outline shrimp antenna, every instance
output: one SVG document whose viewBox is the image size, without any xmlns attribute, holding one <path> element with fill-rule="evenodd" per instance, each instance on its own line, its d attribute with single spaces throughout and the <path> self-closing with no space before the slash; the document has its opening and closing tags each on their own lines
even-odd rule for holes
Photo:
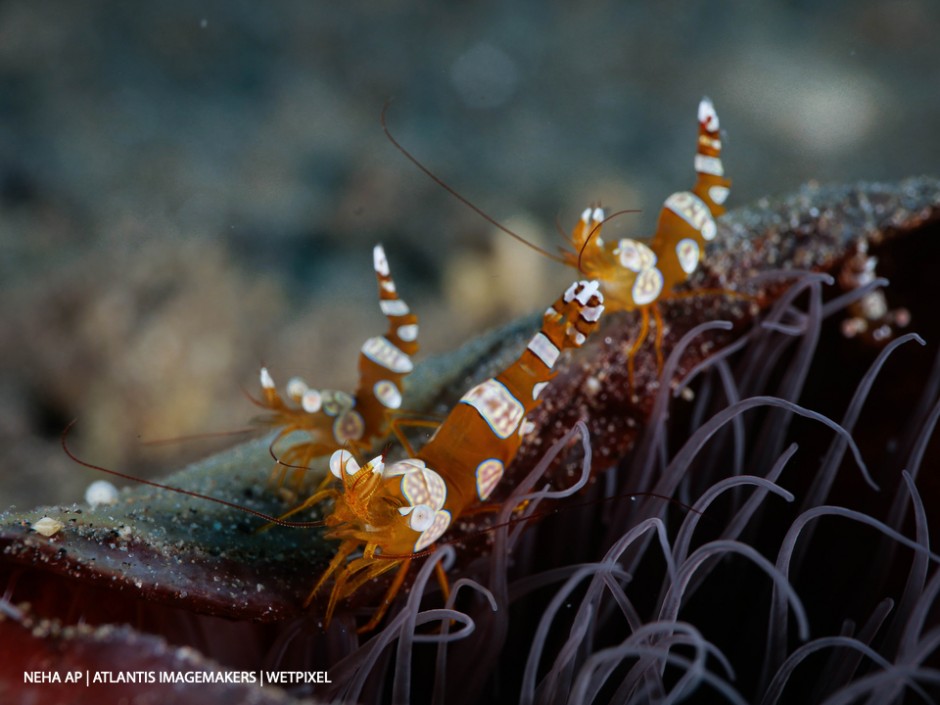
<svg viewBox="0 0 940 705">
<path fill-rule="evenodd" d="M 325 521 L 313 521 L 297 522 L 287 521 L 229 501 L 192 491 L 163 484 L 90 463 L 79 458 L 69 449 L 67 442 L 68 435 L 78 419 L 73 419 L 62 432 L 61 443 L 64 451 L 71 460 L 82 466 L 124 479 L 164 490 L 174 492 L 225 506 L 249 514 L 276 525 L 294 528 L 311 528 L 325 526 Z"/>
<path fill-rule="evenodd" d="M 574 246 L 573 241 L 569 234 L 565 231 L 561 223 L 560 215 L 556 214 L 554 221 L 555 226 L 556 230 L 559 235 L 567 244 L 572 246 L 572 249 Z"/>
<path fill-rule="evenodd" d="M 580 249 L 578 255 L 578 262 L 577 267 L 580 272 L 584 273 L 582 266 L 582 260 L 585 250 L 593 237 L 595 237 L 600 230 L 601 226 L 618 216 L 630 213 L 636 213 L 641 212 L 637 209 L 624 209 L 615 212 L 605 218 L 603 221 L 597 222 L 591 230 Z"/>
<path fill-rule="evenodd" d="M 311 467 L 304 465 L 298 465 L 289 463 L 282 461 L 280 457 L 277 456 L 274 450 L 274 446 L 280 438 L 278 435 L 271 443 L 268 447 L 269 454 L 277 465 L 290 469 L 305 470 L 311 470 Z"/>
<path fill-rule="evenodd" d="M 561 257 L 550 252 L 536 245 L 509 229 L 457 191 L 434 173 L 397 141 L 390 131 L 387 124 L 386 115 L 391 99 L 384 104 L 381 114 L 381 125 L 387 138 L 397 150 L 433 181 L 450 194 L 485 220 L 522 244 L 550 259 L 564 264 L 565 260 Z"/>
</svg>

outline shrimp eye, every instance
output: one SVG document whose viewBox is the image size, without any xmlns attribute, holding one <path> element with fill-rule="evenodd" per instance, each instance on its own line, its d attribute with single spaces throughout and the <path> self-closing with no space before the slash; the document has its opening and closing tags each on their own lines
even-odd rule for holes
<svg viewBox="0 0 940 705">
<path fill-rule="evenodd" d="M 322 403 L 321 394 L 316 390 L 312 389 L 308 389 L 301 395 L 301 403 L 304 410 L 309 413 L 315 413 L 320 410 Z"/>
<path fill-rule="evenodd" d="M 434 512 L 430 506 L 422 504 L 416 506 L 409 516 L 409 524 L 412 529 L 418 532 L 423 532 L 429 528 L 433 523 L 434 516 Z"/>
</svg>

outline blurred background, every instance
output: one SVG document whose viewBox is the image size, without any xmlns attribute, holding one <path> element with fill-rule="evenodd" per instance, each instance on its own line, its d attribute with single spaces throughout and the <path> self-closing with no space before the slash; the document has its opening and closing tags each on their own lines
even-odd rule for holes
<svg viewBox="0 0 940 705">
<path fill-rule="evenodd" d="M 649 235 L 664 197 L 692 184 L 697 102 L 707 93 L 720 113 L 733 208 L 814 181 L 890 180 L 938 171 L 940 152 L 940 4 L 932 0 L 847 0 L 632 2 L 421 2 L 198 1 L 5 0 L 0 12 L 0 507 L 79 501 L 94 473 L 70 463 L 58 444 L 66 422 L 77 417 L 71 445 L 87 460 L 143 475 L 158 474 L 213 450 L 205 441 L 182 441 L 155 449 L 146 440 L 244 428 L 255 412 L 242 391 L 257 392 L 257 367 L 266 363 L 280 384 L 296 373 L 319 387 L 354 388 L 358 350 L 364 339 L 383 330 L 371 266 L 371 246 L 383 241 L 400 292 L 422 318 L 422 356 L 450 350 L 478 332 L 545 305 L 573 276 L 509 239 L 441 190 L 394 149 L 380 130 L 379 113 L 389 99 L 388 123 L 395 136 L 433 171 L 498 220 L 543 247 L 554 248 L 588 202 L 641 210 L 608 226 L 617 237 Z"/>
</svg>

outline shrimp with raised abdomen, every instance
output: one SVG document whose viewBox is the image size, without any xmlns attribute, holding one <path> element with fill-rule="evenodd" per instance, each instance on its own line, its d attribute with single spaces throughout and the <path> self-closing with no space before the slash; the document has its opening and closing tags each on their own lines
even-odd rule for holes
<svg viewBox="0 0 940 705">
<path fill-rule="evenodd" d="M 572 234 L 573 250 L 563 250 L 565 263 L 600 281 L 608 310 L 639 310 L 642 318 L 641 329 L 631 348 L 628 364 L 631 381 L 633 357 L 648 335 L 650 312 L 656 320 L 656 349 L 661 368 L 663 323 L 656 303 L 676 296 L 675 288 L 690 277 L 703 257 L 706 243 L 714 239 L 717 232 L 715 218 L 724 213 L 724 203 L 730 192 L 730 181 L 724 177 L 718 116 L 711 100 L 706 97 L 700 102 L 698 110 L 698 141 L 694 164 L 697 178 L 692 190 L 674 193 L 667 198 L 661 210 L 655 233 L 647 243 L 627 237 L 605 243 L 600 233 L 607 214 L 601 207 L 587 207 Z"/>
<path fill-rule="evenodd" d="M 418 350 L 418 318 L 398 295 L 382 245 L 376 245 L 373 252 L 373 263 L 378 284 L 380 308 L 390 324 L 384 336 L 370 337 L 362 346 L 359 358 L 359 385 L 354 395 L 336 390 L 311 388 L 300 378 L 291 378 L 286 387 L 287 402 L 281 397 L 267 368 L 261 368 L 260 379 L 263 395 L 260 405 L 272 413 L 261 420 L 280 429 L 275 442 L 295 432 L 306 434 L 306 438 L 292 443 L 281 456 L 279 465 L 295 467 L 300 476 L 314 458 L 326 456 L 341 447 L 364 452 L 393 432 L 404 441 L 398 430 L 401 414 L 403 380 L 413 369 L 412 357 Z"/>
<path fill-rule="evenodd" d="M 317 492 L 290 514 L 332 499 L 333 509 L 325 514 L 326 537 L 341 542 L 332 561 L 313 588 L 308 603 L 330 578 L 335 579 L 326 612 L 328 621 L 340 600 L 349 596 L 367 582 L 397 567 L 398 572 L 376 613 L 360 631 L 368 631 L 377 624 L 402 585 L 413 557 L 431 547 L 447 530 L 454 520 L 473 505 L 487 500 L 500 481 L 507 465 L 513 460 L 530 426 L 524 416 L 538 405 L 540 395 L 554 375 L 554 366 L 563 349 L 580 347 L 596 326 L 605 306 L 597 281 L 582 281 L 571 285 L 544 314 L 541 329 L 531 340 L 519 359 L 498 375 L 474 387 L 463 396 L 426 445 L 414 456 L 387 465 L 381 455 L 360 466 L 351 450 L 336 450 L 330 460 L 330 469 L 339 484 Z"/>
</svg>

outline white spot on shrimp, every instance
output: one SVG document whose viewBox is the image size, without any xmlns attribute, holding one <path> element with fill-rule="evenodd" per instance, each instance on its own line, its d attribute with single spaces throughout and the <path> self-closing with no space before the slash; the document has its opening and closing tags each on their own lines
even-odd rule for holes
<svg viewBox="0 0 940 705">
<path fill-rule="evenodd" d="M 397 327 L 397 335 L 402 341 L 409 342 L 416 340 L 419 332 L 419 326 L 416 324 L 408 324 Z"/>
<path fill-rule="evenodd" d="M 418 532 L 423 532 L 428 529 L 432 525 L 434 518 L 434 510 L 426 504 L 416 505 L 410 514 L 409 527 Z"/>
<path fill-rule="evenodd" d="M 308 386 L 302 378 L 298 377 L 292 377 L 288 382 L 286 386 L 286 392 L 289 398 L 293 399 L 295 401 L 300 401 L 304 396 L 308 390 Z"/>
<path fill-rule="evenodd" d="M 517 430 L 525 411 L 523 406 L 502 383 L 494 379 L 489 379 L 468 391 L 460 401 L 474 407 L 483 419 L 490 427 L 498 438 L 503 439 L 507 438 Z"/>
<path fill-rule="evenodd" d="M 266 367 L 262 367 L 260 371 L 260 380 L 261 386 L 265 389 L 273 389 L 275 386 L 273 379 L 268 371 Z"/>
<path fill-rule="evenodd" d="M 402 401 L 402 396 L 396 385 L 391 380 L 381 380 L 376 382 L 373 388 L 373 393 L 376 399 L 385 407 L 391 409 L 396 409 L 400 408 Z"/>
<path fill-rule="evenodd" d="M 527 347 L 527 349 L 537 356 L 546 367 L 552 369 L 560 353 L 559 349 L 552 343 L 550 339 L 541 332 L 539 332 L 532 338 Z"/>
<path fill-rule="evenodd" d="M 632 289 L 632 294 L 634 302 L 637 306 L 641 306 L 651 303 L 657 299 L 663 289 L 664 283 L 663 275 L 656 267 L 643 271 L 637 278 Z"/>
<path fill-rule="evenodd" d="M 403 316 L 408 314 L 410 310 L 406 302 L 400 299 L 381 299 L 379 302 L 381 311 L 387 316 Z"/>
<path fill-rule="evenodd" d="M 490 496 L 502 477 L 504 472 L 504 466 L 503 462 L 495 458 L 491 458 L 481 462 L 477 467 L 475 472 L 477 492 L 479 499 L 485 500 Z"/>
<path fill-rule="evenodd" d="M 318 412 L 320 410 L 322 403 L 322 398 L 320 392 L 314 389 L 306 389 L 301 398 L 301 404 L 303 409 L 310 414 Z"/>
<path fill-rule="evenodd" d="M 694 165 L 696 173 L 704 173 L 719 176 L 724 176 L 723 164 L 720 158 L 700 154 L 696 154 L 694 160 Z"/>
<path fill-rule="evenodd" d="M 349 441 L 354 441 L 359 440 L 363 436 L 365 428 L 365 423 L 363 417 L 356 410 L 349 410 L 337 417 L 334 422 L 332 431 L 335 439 L 338 443 L 343 444 Z"/>
<path fill-rule="evenodd" d="M 439 474 L 430 468 L 415 468 L 401 476 L 402 478 L 400 487 L 403 498 L 412 506 L 427 505 L 435 511 L 442 510 L 447 496 L 447 488 L 446 484 Z"/>
<path fill-rule="evenodd" d="M 575 297 L 579 303 L 585 306 L 589 303 L 590 299 L 595 296 L 603 297 L 600 293 L 600 282 L 597 280 L 592 280 L 588 281 L 582 281 L 579 283 L 581 287 L 579 291 L 576 292 Z"/>
<path fill-rule="evenodd" d="M 706 129 L 711 132 L 716 132 L 719 128 L 719 120 L 715 109 L 711 99 L 707 97 L 703 97 L 698 108 L 698 121 L 704 124 Z"/>
<path fill-rule="evenodd" d="M 681 268 L 687 274 L 691 274 L 697 268 L 700 256 L 700 249 L 697 242 L 693 239 L 689 238 L 684 238 L 677 243 L 676 248 L 676 255 Z"/>
<path fill-rule="evenodd" d="M 332 474 L 339 479 L 342 477 L 342 472 L 344 467 L 347 474 L 352 475 L 356 473 L 360 468 L 359 464 L 348 450 L 341 449 L 334 452 L 330 458 L 329 465 Z"/>
<path fill-rule="evenodd" d="M 410 373 L 413 369 L 413 364 L 409 357 L 383 337 L 374 337 L 367 340 L 362 347 L 361 351 L 367 358 L 393 372 L 401 374 Z"/>
<path fill-rule="evenodd" d="M 730 192 L 728 187 L 718 185 L 714 185 L 709 188 L 709 196 L 714 203 L 721 205 L 725 202 Z"/>
<path fill-rule="evenodd" d="M 440 510 L 435 512 L 432 525 L 420 535 L 414 546 L 416 552 L 421 551 L 436 541 L 446 530 L 451 522 L 451 513 L 446 510 Z"/>
<path fill-rule="evenodd" d="M 635 240 L 627 238 L 623 238 L 618 242 L 618 246 L 613 250 L 613 254 L 617 255 L 621 266 L 631 271 L 638 273 L 655 265 L 657 261 L 656 254 L 645 244 Z"/>
<path fill-rule="evenodd" d="M 376 272 L 383 276 L 389 276 L 390 272 L 384 249 L 381 245 L 376 245 L 373 250 L 374 264 L 374 268 Z"/>
</svg>

